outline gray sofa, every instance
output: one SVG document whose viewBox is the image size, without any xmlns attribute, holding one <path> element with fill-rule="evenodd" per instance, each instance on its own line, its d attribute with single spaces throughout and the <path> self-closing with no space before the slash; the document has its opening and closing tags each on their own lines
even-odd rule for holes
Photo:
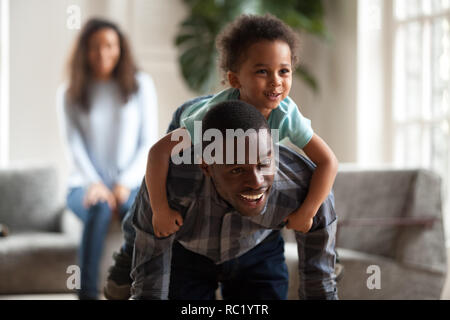
<svg viewBox="0 0 450 320">
<path fill-rule="evenodd" d="M 447 262 L 444 231 L 442 221 L 441 181 L 438 176 L 428 170 L 376 170 L 340 169 L 334 185 L 335 206 L 338 217 L 337 251 L 344 270 L 342 278 L 338 283 L 338 294 L 340 299 L 439 299 L 444 285 L 447 268 Z M 291 281 L 289 295 L 290 299 L 296 299 L 298 285 L 296 248 L 291 233 L 286 232 L 286 257 L 290 273 Z M 374 287 L 378 282 L 373 278 L 379 273 L 379 288 Z"/>
<path fill-rule="evenodd" d="M 9 227 L 9 236 L 0 239 L 0 294 L 41 293 L 69 292 L 66 283 L 69 276 L 66 272 L 68 266 L 77 264 L 77 251 L 80 234 L 80 226 L 75 216 L 64 209 L 64 202 L 58 197 L 59 189 L 56 169 L 50 167 L 37 167 L 33 168 L 27 168 L 0 170 L 0 223 Z"/>
<path fill-rule="evenodd" d="M 339 219 L 337 246 L 340 259 L 345 268 L 342 279 L 338 283 L 338 292 L 340 299 L 439 299 L 444 283 L 446 272 L 446 253 L 442 219 L 440 179 L 431 172 L 423 170 L 386 170 L 382 171 L 340 170 L 334 186 L 336 209 Z M 82 227 L 75 216 L 64 208 L 64 200 L 58 200 L 58 184 L 56 170 L 50 167 L 0 170 L 0 222 L 10 227 L 10 236 L 0 239 L 0 294 L 74 292 L 67 288 L 67 267 L 77 263 L 77 250 Z M 292 240 L 293 234 L 284 230 L 286 241 L 285 251 L 290 275 L 289 299 L 297 299 L 298 282 L 296 244 Z M 112 264 L 111 253 L 119 248 L 122 238 L 118 224 L 111 224 L 114 231 L 109 233 L 102 263 L 101 282 L 105 281 L 107 268 Z M 366 282 L 371 275 L 366 270 L 374 264 L 380 268 L 381 289 L 369 289 Z"/>
</svg>

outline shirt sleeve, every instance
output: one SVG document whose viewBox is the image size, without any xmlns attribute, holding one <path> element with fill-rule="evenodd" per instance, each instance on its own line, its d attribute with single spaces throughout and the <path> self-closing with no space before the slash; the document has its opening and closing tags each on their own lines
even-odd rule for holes
<svg viewBox="0 0 450 320">
<path fill-rule="evenodd" d="M 299 110 L 296 104 L 290 99 L 287 106 L 287 113 L 281 122 L 279 127 L 280 133 L 280 141 L 285 137 L 289 138 L 291 142 L 301 149 L 302 149 L 308 144 L 312 137 L 314 133 L 311 125 L 311 121 L 302 115 Z"/>
<path fill-rule="evenodd" d="M 197 135 L 195 133 L 195 121 L 202 121 L 205 115 L 209 110 L 211 106 L 209 104 L 205 104 L 202 100 L 194 105 L 189 108 L 189 107 L 181 114 L 180 123 L 180 127 L 185 127 L 188 132 L 190 136 L 191 140 L 195 144 L 201 142 L 201 139 L 197 136 L 198 134 L 202 135 L 200 130 Z M 195 108 L 195 111 L 191 110 Z"/>
<path fill-rule="evenodd" d="M 149 203 L 147 190 L 144 182 L 132 208 L 133 220 L 133 225 L 136 233 L 133 257 L 131 276 L 133 280 L 131 291 L 132 299 L 141 300 L 168 300 L 171 262 L 172 246 L 175 236 L 175 234 L 165 238 L 159 238 L 155 237 L 152 223 L 152 211 Z"/>
<path fill-rule="evenodd" d="M 67 149 L 74 166 L 79 173 L 90 183 L 100 182 L 102 180 L 92 163 L 88 155 L 88 152 L 80 131 L 79 127 L 78 127 L 74 118 L 76 112 L 72 107 L 68 105 L 66 95 L 66 85 L 62 85 L 58 88 L 57 95 L 57 110 L 61 131 L 66 141 Z"/>
<path fill-rule="evenodd" d="M 336 274 L 334 270 L 336 257 L 335 246 L 337 219 L 334 211 L 333 200 L 333 195 L 331 194 L 322 205 L 314 218 L 313 226 L 309 232 L 305 233 L 295 232 L 298 250 L 299 294 L 300 299 L 316 299 L 337 300 Z"/>
<path fill-rule="evenodd" d="M 120 174 L 118 178 L 118 183 L 127 187 L 132 188 L 136 187 L 136 182 L 141 180 L 143 175 L 145 174 L 148 152 L 150 148 L 158 139 L 158 118 L 157 95 L 154 84 L 150 76 L 141 73 L 138 78 L 139 79 L 138 100 L 139 108 L 141 115 L 141 127 L 137 150 L 132 160 L 129 164 Z"/>
</svg>

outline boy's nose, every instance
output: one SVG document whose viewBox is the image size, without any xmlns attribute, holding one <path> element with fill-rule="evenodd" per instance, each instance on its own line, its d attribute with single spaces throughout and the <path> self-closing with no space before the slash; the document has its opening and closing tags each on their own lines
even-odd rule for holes
<svg viewBox="0 0 450 320">
<path fill-rule="evenodd" d="M 275 76 L 272 80 L 272 87 L 276 87 L 280 85 L 281 81 L 281 79 L 280 78 Z"/>
</svg>

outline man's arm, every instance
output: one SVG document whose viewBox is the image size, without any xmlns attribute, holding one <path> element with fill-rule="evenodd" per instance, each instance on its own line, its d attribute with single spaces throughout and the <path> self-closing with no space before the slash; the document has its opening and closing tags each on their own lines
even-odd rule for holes
<svg viewBox="0 0 450 320">
<path fill-rule="evenodd" d="M 298 267 L 300 284 L 299 285 L 299 299 L 324 299 L 333 300 L 338 299 L 334 268 L 336 257 L 335 247 L 337 220 L 334 209 L 333 195 L 331 193 L 320 208 L 317 214 L 314 218 L 313 226 L 308 233 L 295 232 L 298 250 L 299 263 Z"/>
<path fill-rule="evenodd" d="M 148 198 L 147 190 L 144 182 L 140 190 L 133 207 L 133 224 L 136 234 L 131 275 L 133 282 L 131 291 L 132 295 L 132 299 L 152 299 L 157 300 L 168 299 L 172 245 L 175 235 L 165 238 L 157 238 L 154 234 L 152 223 L 152 213 Z"/>
</svg>

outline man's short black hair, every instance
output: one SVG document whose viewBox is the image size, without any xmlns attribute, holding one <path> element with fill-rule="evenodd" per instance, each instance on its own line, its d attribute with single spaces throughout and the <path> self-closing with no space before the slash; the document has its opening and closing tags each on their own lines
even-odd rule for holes
<svg viewBox="0 0 450 320">
<path fill-rule="evenodd" d="M 253 129 L 257 131 L 260 129 L 267 129 L 270 133 L 270 128 L 264 116 L 253 106 L 240 100 L 231 100 L 219 103 L 210 109 L 203 118 L 202 127 L 202 136 L 207 129 L 217 129 L 222 133 L 225 138 L 226 134 L 226 129 L 235 129 L 233 130 L 241 129 L 245 132 L 249 129 Z"/>
</svg>

